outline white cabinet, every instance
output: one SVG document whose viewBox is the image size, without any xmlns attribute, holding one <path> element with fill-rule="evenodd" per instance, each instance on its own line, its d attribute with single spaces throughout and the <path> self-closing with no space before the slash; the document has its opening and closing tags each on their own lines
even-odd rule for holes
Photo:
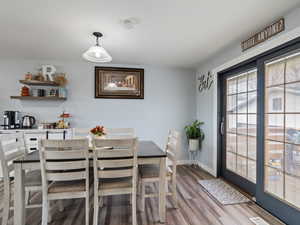
<svg viewBox="0 0 300 225">
<path fill-rule="evenodd" d="M 31 129 L 33 130 L 16 130 L 2 131 L 0 132 L 4 135 L 10 133 L 23 132 L 27 151 L 29 153 L 38 150 L 38 141 L 41 139 L 58 140 L 71 139 L 72 137 L 72 129 L 68 129 L 60 130 L 59 129 L 45 130 Z"/>
</svg>

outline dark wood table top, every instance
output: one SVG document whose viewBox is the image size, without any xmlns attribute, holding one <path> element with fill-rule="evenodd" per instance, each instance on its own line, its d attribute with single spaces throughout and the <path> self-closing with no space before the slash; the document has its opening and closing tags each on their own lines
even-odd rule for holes
<svg viewBox="0 0 300 225">
<path fill-rule="evenodd" d="M 155 158 L 166 157 L 166 153 L 152 141 L 139 141 L 138 146 L 138 158 Z M 40 152 L 36 151 L 24 157 L 22 157 L 13 161 L 15 163 L 29 163 L 40 162 L 39 153 Z"/>
</svg>

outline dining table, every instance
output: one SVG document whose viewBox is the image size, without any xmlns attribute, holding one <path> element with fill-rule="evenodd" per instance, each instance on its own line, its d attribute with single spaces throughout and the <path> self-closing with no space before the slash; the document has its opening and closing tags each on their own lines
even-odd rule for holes
<svg viewBox="0 0 300 225">
<path fill-rule="evenodd" d="M 41 169 L 39 153 L 38 150 L 13 161 L 14 165 L 15 178 L 14 185 L 15 185 L 14 192 L 14 225 L 25 225 L 25 188 L 24 184 L 25 174 L 28 171 L 37 170 Z M 160 175 L 159 184 L 159 197 L 158 195 L 159 203 L 159 220 L 161 223 L 165 223 L 166 213 L 166 174 L 166 162 L 167 156 L 165 152 L 156 144 L 152 141 L 138 141 L 138 165 L 154 164 L 159 166 L 159 177 Z M 92 148 L 89 153 L 90 155 L 90 160 L 92 160 Z M 94 164 L 90 163 L 91 167 Z"/>
</svg>

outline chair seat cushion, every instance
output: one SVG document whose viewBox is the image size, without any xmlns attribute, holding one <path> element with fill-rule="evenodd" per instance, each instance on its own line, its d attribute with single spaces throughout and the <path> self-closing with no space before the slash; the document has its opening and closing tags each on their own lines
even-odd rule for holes
<svg viewBox="0 0 300 225">
<path fill-rule="evenodd" d="M 139 166 L 139 173 L 141 178 L 159 178 L 159 170 L 160 170 L 158 165 L 143 165 Z M 172 176 L 172 172 L 170 168 L 168 167 L 166 172 L 166 176 L 169 177 L 171 177 Z"/>
<path fill-rule="evenodd" d="M 41 171 L 39 170 L 35 170 L 33 171 L 27 172 L 25 175 L 25 186 L 29 187 L 36 186 L 41 186 L 42 184 L 41 175 Z"/>
<path fill-rule="evenodd" d="M 82 192 L 86 190 L 86 185 L 85 180 L 76 180 L 74 181 L 62 181 L 54 182 L 49 185 L 48 192 L 50 193 L 75 192 Z"/>
<path fill-rule="evenodd" d="M 103 179 L 99 179 L 99 190 L 117 189 L 124 188 L 131 188 L 132 186 L 132 178 L 130 177 L 128 178 L 121 178 Z"/>
</svg>

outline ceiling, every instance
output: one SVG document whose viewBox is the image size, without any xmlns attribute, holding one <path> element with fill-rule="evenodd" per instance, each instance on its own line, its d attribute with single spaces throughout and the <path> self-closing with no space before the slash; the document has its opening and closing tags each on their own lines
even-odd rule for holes
<svg viewBox="0 0 300 225">
<path fill-rule="evenodd" d="M 216 0 L 78 0 L 74 1 L 66 0 L 29 0 L 25 1 L 15 0 L 1 2 L 0 15 L 0 59 L 77 60 L 81 60 L 81 54 L 89 47 L 95 43 L 92 32 L 99 31 L 104 34 L 102 41 L 103 45 L 112 56 L 114 64 L 151 64 L 163 66 L 193 68 L 220 50 L 235 42 L 239 42 L 283 15 L 300 3 L 300 0 L 228 0 L 224 1 Z M 133 17 L 139 22 L 133 29 L 127 29 L 121 21 Z"/>
</svg>

